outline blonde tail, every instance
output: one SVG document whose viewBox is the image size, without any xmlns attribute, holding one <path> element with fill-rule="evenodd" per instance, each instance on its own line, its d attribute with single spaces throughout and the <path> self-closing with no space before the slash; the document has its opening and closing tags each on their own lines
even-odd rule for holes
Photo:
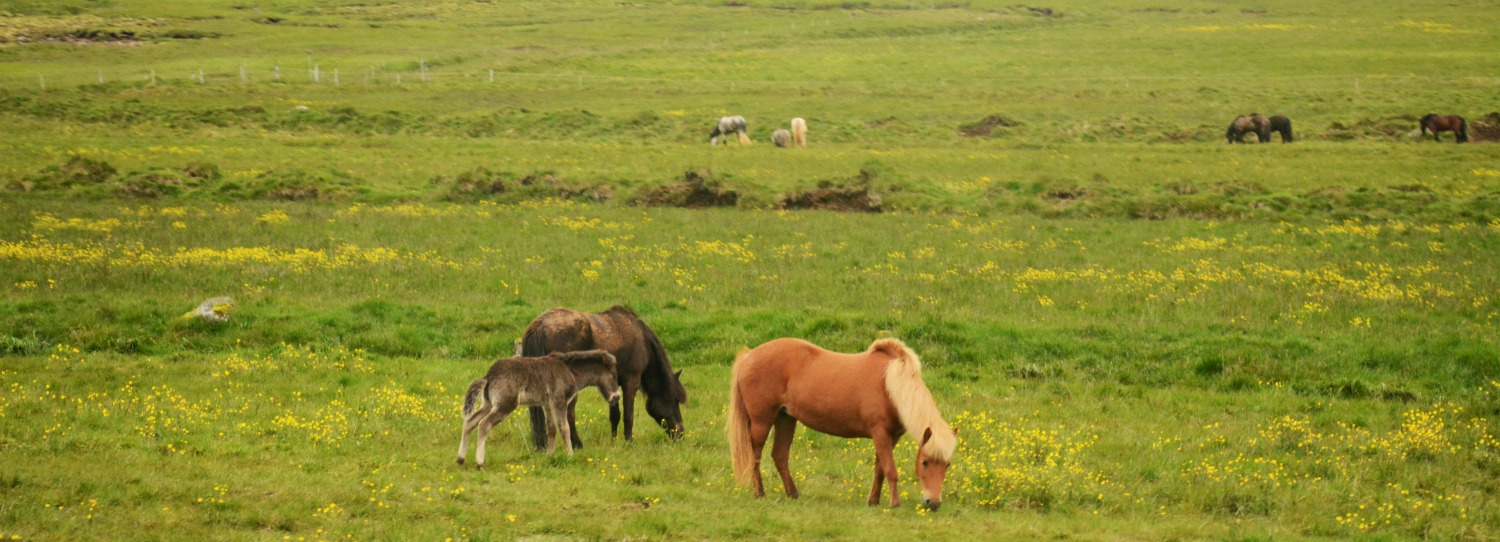
<svg viewBox="0 0 1500 542">
<path fill-rule="evenodd" d="M 748 350 L 742 349 L 732 367 L 728 419 L 726 424 L 735 478 L 741 484 L 752 484 L 755 461 L 751 450 L 749 426 L 750 422 L 746 407 L 739 391 L 739 385 Z"/>
</svg>

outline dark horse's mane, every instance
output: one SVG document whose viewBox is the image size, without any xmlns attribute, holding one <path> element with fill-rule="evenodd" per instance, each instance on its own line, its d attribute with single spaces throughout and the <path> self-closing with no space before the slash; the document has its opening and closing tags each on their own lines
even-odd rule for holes
<svg viewBox="0 0 1500 542">
<path fill-rule="evenodd" d="M 616 313 L 627 317 L 641 330 L 651 356 L 643 376 L 642 387 L 648 396 L 669 395 L 679 402 L 686 402 L 686 391 L 676 379 L 668 356 L 662 343 L 653 330 L 642 321 L 630 307 L 617 304 L 604 312 L 609 313 Z"/>
</svg>

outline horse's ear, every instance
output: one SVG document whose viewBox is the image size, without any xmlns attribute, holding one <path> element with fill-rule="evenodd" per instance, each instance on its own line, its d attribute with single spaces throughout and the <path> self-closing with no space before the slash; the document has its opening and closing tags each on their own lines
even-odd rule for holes
<svg viewBox="0 0 1500 542">
<path fill-rule="evenodd" d="M 925 446 L 932 437 L 933 433 L 932 429 L 929 427 L 924 430 L 919 449 L 924 446 Z"/>
<path fill-rule="evenodd" d="M 688 401 L 687 392 L 684 386 L 681 385 L 680 377 L 683 371 L 678 369 L 673 375 L 673 381 L 671 384 L 674 392 L 677 396 L 678 402 L 685 405 Z"/>
</svg>

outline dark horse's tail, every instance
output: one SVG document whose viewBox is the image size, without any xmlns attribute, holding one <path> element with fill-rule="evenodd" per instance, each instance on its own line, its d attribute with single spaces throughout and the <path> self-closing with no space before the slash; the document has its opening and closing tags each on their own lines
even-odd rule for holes
<svg viewBox="0 0 1500 542">
<path fill-rule="evenodd" d="M 1466 129 L 1467 125 L 1466 119 L 1459 117 L 1459 121 L 1457 129 L 1457 142 L 1460 143 L 1468 142 L 1469 140 Z"/>
<path fill-rule="evenodd" d="M 543 326 L 537 325 L 535 321 L 525 331 L 522 341 L 521 356 L 526 357 L 539 357 L 548 354 L 546 336 Z M 533 445 L 539 450 L 545 450 L 547 445 L 547 438 L 545 413 L 540 407 L 532 406 L 527 409 L 531 424 Z"/>
</svg>

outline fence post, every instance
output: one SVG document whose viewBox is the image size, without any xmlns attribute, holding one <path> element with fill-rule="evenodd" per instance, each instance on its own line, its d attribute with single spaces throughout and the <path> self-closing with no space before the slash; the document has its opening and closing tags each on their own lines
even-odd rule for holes
<svg viewBox="0 0 1500 542">
<path fill-rule="evenodd" d="M 45 76 L 43 75 L 39 75 L 40 87 L 42 91 L 46 90 Z"/>
<path fill-rule="evenodd" d="M 313 80 L 314 84 L 320 82 L 320 70 L 318 65 L 314 65 L 312 69 Z"/>
<path fill-rule="evenodd" d="M 421 81 L 425 83 L 428 81 L 427 66 L 425 59 L 420 61 L 420 73 Z"/>
<path fill-rule="evenodd" d="M 333 81 L 335 86 L 339 86 L 340 82 L 339 81 L 339 71 L 336 67 L 333 73 Z"/>
<path fill-rule="evenodd" d="M 248 80 L 245 66 L 242 63 L 239 67 L 240 78 L 242 82 L 247 82 Z"/>
<path fill-rule="evenodd" d="M 279 65 L 273 65 L 273 82 L 279 82 L 280 78 Z"/>
<path fill-rule="evenodd" d="M 494 70 L 490 68 L 489 73 L 489 82 L 493 83 L 494 81 Z"/>
<path fill-rule="evenodd" d="M 198 71 L 198 78 L 200 84 L 206 84 L 206 77 L 204 71 L 200 68 Z"/>
<path fill-rule="evenodd" d="M 104 78 L 102 72 L 102 68 L 98 70 L 98 83 L 102 85 L 103 83 L 104 85 Z"/>
</svg>

